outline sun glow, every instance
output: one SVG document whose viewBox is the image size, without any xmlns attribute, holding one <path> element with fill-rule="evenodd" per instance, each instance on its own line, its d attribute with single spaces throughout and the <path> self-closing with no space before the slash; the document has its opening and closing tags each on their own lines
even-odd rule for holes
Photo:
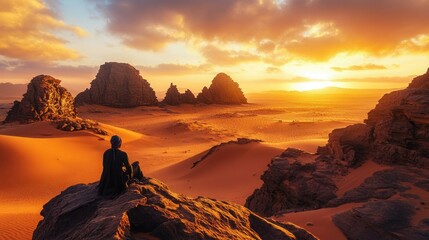
<svg viewBox="0 0 429 240">
<path fill-rule="evenodd" d="M 291 88 L 294 90 L 299 91 L 306 91 L 318 89 L 322 89 L 327 87 L 334 86 L 334 85 L 332 82 L 328 81 L 310 81 L 308 82 L 301 82 L 293 84 L 292 84 Z"/>
</svg>

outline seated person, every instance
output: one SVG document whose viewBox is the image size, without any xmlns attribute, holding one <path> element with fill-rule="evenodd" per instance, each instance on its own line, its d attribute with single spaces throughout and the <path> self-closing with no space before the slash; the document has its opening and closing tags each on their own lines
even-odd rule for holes
<svg viewBox="0 0 429 240">
<path fill-rule="evenodd" d="M 127 153 L 118 149 L 121 147 L 122 141 L 120 137 L 115 135 L 110 139 L 111 148 L 105 151 L 103 155 L 103 169 L 98 188 L 98 194 L 103 196 L 110 197 L 114 197 L 119 195 L 125 191 L 128 185 L 128 181 L 132 178 L 134 178 L 141 181 L 144 177 L 142 172 L 137 161 L 133 163 L 131 168 L 129 163 Z"/>
</svg>

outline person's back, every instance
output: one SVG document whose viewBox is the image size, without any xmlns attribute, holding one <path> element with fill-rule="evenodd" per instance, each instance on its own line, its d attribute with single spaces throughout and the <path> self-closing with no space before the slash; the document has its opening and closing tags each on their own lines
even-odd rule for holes
<svg viewBox="0 0 429 240">
<path fill-rule="evenodd" d="M 108 196 L 113 197 L 122 193 L 126 189 L 127 185 L 127 180 L 131 177 L 132 171 L 131 167 L 129 163 L 127 154 L 119 149 L 121 146 L 121 139 L 116 135 L 111 137 L 111 142 L 112 148 L 105 151 L 103 155 L 103 171 L 100 180 L 98 188 L 98 193 L 103 196 Z"/>
</svg>

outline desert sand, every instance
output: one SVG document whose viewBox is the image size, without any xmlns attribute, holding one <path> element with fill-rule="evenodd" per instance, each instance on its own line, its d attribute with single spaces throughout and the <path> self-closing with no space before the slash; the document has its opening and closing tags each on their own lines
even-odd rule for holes
<svg viewBox="0 0 429 240">
<path fill-rule="evenodd" d="M 321 239 L 326 239 L 345 240 L 346 238 L 338 228 L 333 223 L 331 218 L 336 214 L 345 211 L 362 204 L 356 203 L 350 203 L 352 204 L 347 204 L 334 208 L 325 208 L 316 210 L 286 214 L 280 217 L 272 218 L 278 221 L 291 222 L 303 227 L 307 230 L 314 234 Z"/>
<path fill-rule="evenodd" d="M 335 101 L 336 95 L 329 101 L 302 101 L 286 94 L 277 94 L 265 93 L 249 95 L 250 104 L 230 106 L 222 105 L 188 105 L 157 107 L 139 107 L 126 109 L 112 108 L 94 105 L 86 105 L 78 108 L 79 116 L 99 121 L 110 134 L 118 134 L 124 139 L 123 150 L 127 152 L 131 162 L 138 160 L 145 175 L 157 178 L 164 182 L 174 191 L 192 196 L 200 195 L 243 204 L 246 198 L 262 183 L 259 177 L 266 170 L 271 158 L 279 154 L 288 147 L 298 148 L 314 153 L 318 147 L 325 144 L 329 133 L 334 129 L 363 121 L 368 111 L 372 109 L 384 91 L 378 91 L 371 94 L 366 93 L 360 96 L 355 96 L 350 100 Z M 2 192 L 0 196 L 0 221 L 1 239 L 29 239 L 40 217 L 39 213 L 43 204 L 69 186 L 78 183 L 88 183 L 98 181 L 101 171 L 101 155 L 109 146 L 109 136 L 101 136 L 88 131 L 72 132 L 64 132 L 45 122 L 25 125 L 13 124 L 0 125 L 0 181 Z M 223 145 L 192 169 L 194 162 L 213 146 L 239 138 L 259 139 L 264 142 L 239 145 L 233 143 Z M 320 214 L 307 213 L 299 218 L 287 220 L 299 224 L 314 223 L 310 231 L 323 228 L 324 224 L 332 224 L 319 222 Z M 360 105 L 356 106 L 356 101 L 359 97 L 364 100 Z M 0 117 L 4 119 L 6 111 L 2 111 Z"/>
</svg>

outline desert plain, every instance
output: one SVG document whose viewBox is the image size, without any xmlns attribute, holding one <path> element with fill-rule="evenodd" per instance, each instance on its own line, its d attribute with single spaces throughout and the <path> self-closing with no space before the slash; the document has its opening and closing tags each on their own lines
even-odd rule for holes
<svg viewBox="0 0 429 240">
<path fill-rule="evenodd" d="M 11 123 L 0 126 L 0 184 L 2 190 L 0 196 L 0 239 L 30 239 L 37 224 L 41 219 L 40 212 L 44 203 L 72 184 L 98 182 L 102 168 L 102 153 L 109 148 L 110 136 L 116 134 L 123 138 L 123 150 L 127 152 L 131 162 L 139 161 L 145 176 L 156 178 L 167 184 L 171 190 L 194 197 L 203 196 L 243 204 L 256 188 L 262 185 L 261 175 L 266 171 L 271 159 L 288 148 L 297 148 L 312 153 L 327 143 L 328 134 L 334 129 L 362 122 L 381 97 L 390 90 L 362 90 L 329 88 L 304 92 L 288 91 L 274 91 L 246 94 L 249 104 L 233 105 L 184 104 L 179 106 L 143 106 L 132 108 L 115 108 L 97 105 L 85 105 L 77 108 L 80 117 L 96 120 L 110 134 L 106 136 L 96 134 L 90 131 L 67 132 L 59 130 L 49 122 L 39 122 L 28 124 Z M 330 216 L 345 209 L 322 209 L 313 211 L 287 214 L 281 218 L 302 226 L 322 239 L 333 235 L 345 240 L 341 232 L 332 222 Z M 339 190 L 344 193 L 348 189 L 359 185 L 367 175 L 383 168 L 375 163 L 367 162 L 372 166 L 359 168 L 359 172 L 348 175 L 348 179 Z M 0 119 L 4 119 L 11 105 L 10 99 L 2 99 Z M 262 142 L 220 144 L 235 140 L 239 138 L 258 139 Z M 193 168 L 194 163 L 202 158 L 216 144 L 214 151 Z M 314 161 L 310 158 L 302 161 Z"/>
</svg>

